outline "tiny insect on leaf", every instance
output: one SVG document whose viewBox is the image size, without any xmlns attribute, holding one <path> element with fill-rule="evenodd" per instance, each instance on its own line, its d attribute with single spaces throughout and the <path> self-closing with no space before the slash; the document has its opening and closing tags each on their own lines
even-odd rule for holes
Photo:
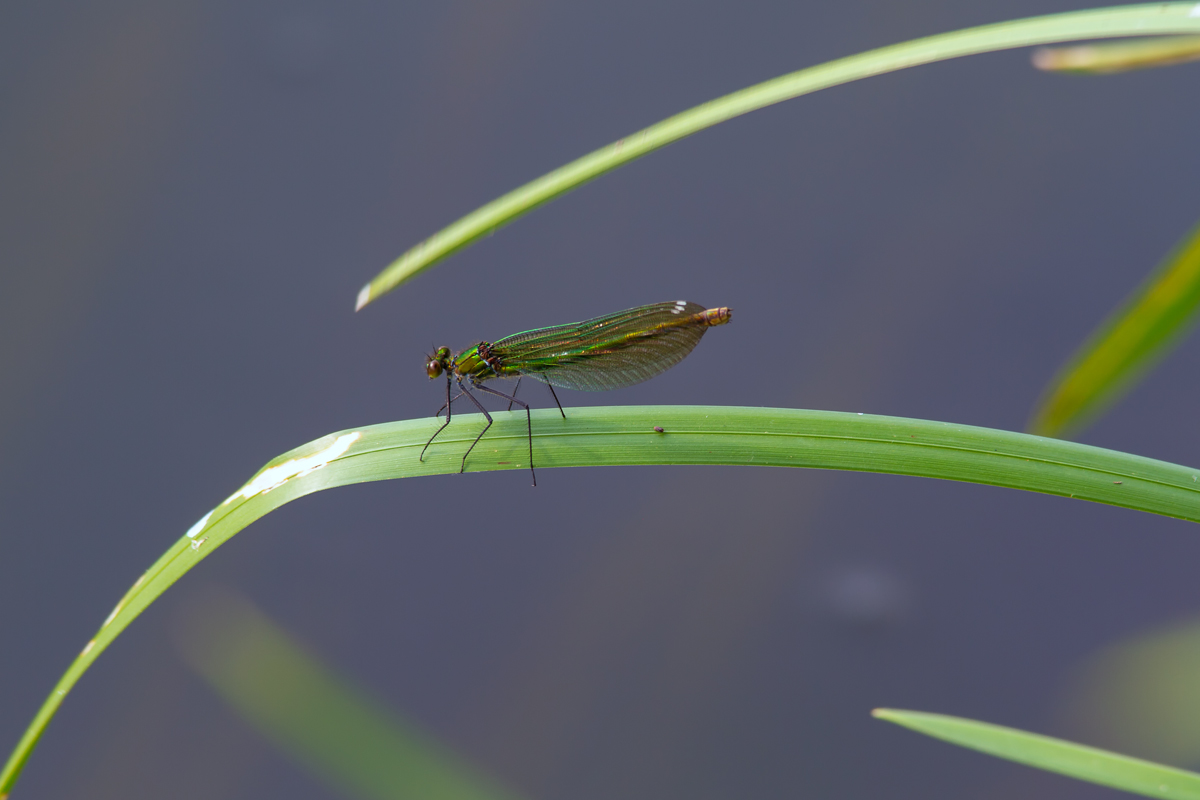
<svg viewBox="0 0 1200 800">
<path fill-rule="evenodd" d="M 470 390 L 474 389 L 504 398 L 526 410 L 529 436 L 530 469 L 535 487 L 530 406 L 516 397 L 520 377 L 528 376 L 547 384 L 565 421 L 566 417 L 554 387 L 598 392 L 642 383 L 680 362 L 692 351 L 708 328 L 728 323 L 732 314 L 728 307 L 709 308 L 682 300 L 642 306 L 579 322 L 525 331 L 491 342 L 481 342 L 452 356 L 448 347 L 440 347 L 427 358 L 426 371 L 430 379 L 446 375 L 446 420 L 430 438 L 420 455 L 420 459 L 438 434 L 450 424 L 452 402 L 466 395 L 488 422 L 463 455 L 460 472 L 464 471 L 468 455 L 493 423 L 491 416 Z M 487 381 L 499 378 L 518 378 L 518 384 L 511 395 L 485 385 Z M 457 382 L 460 394 L 452 396 L 453 382 Z M 655 425 L 654 431 L 662 433 L 663 429 Z"/>
</svg>

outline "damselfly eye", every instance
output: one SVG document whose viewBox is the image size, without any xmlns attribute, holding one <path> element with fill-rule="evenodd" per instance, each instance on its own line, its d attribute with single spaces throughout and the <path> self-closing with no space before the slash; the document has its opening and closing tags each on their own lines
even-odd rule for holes
<svg viewBox="0 0 1200 800">
<path fill-rule="evenodd" d="M 428 361 L 427 368 L 427 374 L 430 379 L 438 378 L 443 372 L 443 367 L 440 361 L 436 359 Z"/>
<path fill-rule="evenodd" d="M 440 361 L 443 361 L 449 358 L 450 354 L 450 351 L 448 347 L 439 347 L 436 351 L 434 357 Z"/>
</svg>

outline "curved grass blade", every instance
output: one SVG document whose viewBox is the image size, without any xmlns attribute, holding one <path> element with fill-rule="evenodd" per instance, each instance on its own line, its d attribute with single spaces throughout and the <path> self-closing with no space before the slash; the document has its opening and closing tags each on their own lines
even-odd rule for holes
<svg viewBox="0 0 1200 800">
<path fill-rule="evenodd" d="M 1193 2 L 1137 5 L 1064 13 L 987 25 L 910 41 L 843 58 L 784 75 L 699 105 L 601 148 L 520 187 L 474 211 L 409 249 L 361 289 L 356 299 L 356 311 L 445 258 L 535 208 L 619 166 L 708 127 L 770 105 L 844 83 L 897 70 L 968 55 L 1056 42 L 1156 34 L 1200 33 L 1200 16 L 1193 14 Z"/>
<path fill-rule="evenodd" d="M 952 716 L 894 709 L 876 709 L 872 715 L 936 738 L 1015 762 L 1089 782 L 1150 797 L 1183 800 L 1200 800 L 1200 774 L 1054 738 L 1005 727 Z"/>
<path fill-rule="evenodd" d="M 540 410 L 532 416 L 538 468 L 581 466 L 696 464 L 801 467 L 901 474 L 980 483 L 1064 496 L 1200 522 L 1200 470 L 1076 443 L 966 425 L 839 412 L 709 406 L 578 407 L 563 421 L 555 410 Z M 329 435 L 275 458 L 240 489 L 193 526 L 129 590 L 57 684 L 0 773 L 0 797 L 6 796 L 63 698 L 104 649 L 163 591 L 234 535 L 268 512 L 306 494 L 353 483 L 459 472 L 463 452 L 483 423 L 480 415 L 460 415 L 420 462 L 418 454 L 440 422 L 435 417 L 387 423 Z M 496 413 L 494 427 L 475 449 L 467 468 L 472 471 L 526 469 L 528 454 L 524 414 Z"/>
<path fill-rule="evenodd" d="M 1200 59 L 1200 36 L 1174 36 L 1170 37 L 1149 37 L 1111 43 L 1095 43 L 1070 47 L 1040 48 L 1032 54 L 1032 63 L 1036 68 L 1045 71 L 1085 74 L 1107 74 L 1179 64 Z"/>
<path fill-rule="evenodd" d="M 1200 225 L 1196 225 L 1188 235 L 1076 352 L 1050 384 L 1034 412 L 1029 427 L 1030 432 L 1046 436 L 1067 436 L 1079 430 L 1132 388 L 1143 374 L 1168 353 L 1194 323 L 1200 300 Z"/>
<path fill-rule="evenodd" d="M 515 800 L 516 796 L 502 790 L 466 762 L 413 725 L 381 710 L 383 704 L 353 688 L 320 662 L 250 602 L 232 592 L 209 592 L 185 619 L 177 642 L 184 659 L 239 715 L 293 759 L 322 778 L 336 791 L 371 800 L 418 798 L 425 800 Z"/>
</svg>

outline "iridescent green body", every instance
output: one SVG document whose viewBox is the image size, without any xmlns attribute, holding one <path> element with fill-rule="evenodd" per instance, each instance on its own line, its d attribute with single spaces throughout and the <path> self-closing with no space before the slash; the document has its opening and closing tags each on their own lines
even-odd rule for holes
<svg viewBox="0 0 1200 800">
<path fill-rule="evenodd" d="M 470 392 L 467 385 L 510 400 L 526 409 L 530 435 L 530 464 L 532 472 L 532 435 L 528 404 L 482 384 L 492 379 L 530 376 L 551 386 L 588 391 L 602 391 L 631 385 L 647 380 L 676 364 L 689 354 L 709 327 L 727 323 L 732 315 L 728 307 L 710 308 L 683 300 L 647 305 L 575 323 L 525 331 L 493 342 L 481 342 L 451 357 L 449 349 L 442 346 L 427 361 L 427 374 L 431 379 L 447 375 L 447 420 L 430 439 L 430 443 L 450 421 L 451 376 L 489 422 L 475 440 L 476 444 L 492 422 L 490 415 Z M 463 456 L 463 466 L 473 446 Z"/>
</svg>

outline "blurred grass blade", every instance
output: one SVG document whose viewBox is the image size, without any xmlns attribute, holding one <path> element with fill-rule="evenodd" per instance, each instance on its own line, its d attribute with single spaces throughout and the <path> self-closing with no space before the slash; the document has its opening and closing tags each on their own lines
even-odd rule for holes
<svg viewBox="0 0 1200 800">
<path fill-rule="evenodd" d="M 1164 37 L 1147 37 L 1118 42 L 1095 43 L 1068 47 L 1039 48 L 1032 55 L 1032 63 L 1037 68 L 1046 71 L 1088 74 L 1108 74 L 1134 70 L 1174 65 L 1200 59 L 1200 36 L 1187 35 Z"/>
<path fill-rule="evenodd" d="M 324 779 L 333 789 L 367 800 L 515 800 L 513 796 L 484 778 L 476 769 L 414 727 L 381 710 L 381 703 L 348 686 L 249 602 L 234 593 L 212 591 L 191 609 L 185 619 L 177 642 L 186 662 L 200 674 L 239 715 L 295 760 Z"/>
<path fill-rule="evenodd" d="M 1200 522 L 1200 470 L 1076 443 L 978 427 L 893 417 L 809 410 L 707 406 L 575 407 L 564 421 L 554 409 L 533 412 L 533 438 L 538 469 L 580 466 L 711 464 L 821 468 L 911 475 L 972 482 L 1071 497 Z M 482 425 L 481 415 L 458 415 L 420 462 L 417 455 L 439 424 L 435 417 L 387 423 L 329 435 L 275 458 L 218 507 L 204 516 L 137 580 L 56 685 L 0 773 L 0 797 L 7 794 L 66 693 L 121 631 L 176 580 L 256 519 L 300 496 L 346 484 L 458 472 L 463 453 Z M 527 431 L 524 415 L 501 412 L 466 464 L 470 471 L 527 469 Z"/>
<path fill-rule="evenodd" d="M 1138 379 L 1170 350 L 1192 326 L 1200 300 L 1200 225 L 1196 225 L 1179 245 L 1077 351 L 1050 384 L 1032 415 L 1029 432 L 1046 436 L 1067 436 L 1076 432 L 1131 389 Z"/>
<path fill-rule="evenodd" d="M 1012 761 L 1096 784 L 1150 797 L 1200 800 L 1200 774 L 1020 730 L 946 715 L 891 709 L 876 709 L 873 715 L 936 738 Z"/>
<path fill-rule="evenodd" d="M 826 88 L 901 69 L 974 54 L 1056 42 L 1156 34 L 1200 34 L 1200 16 L 1193 15 L 1194 3 L 1157 3 L 1072 12 L 992 24 L 914 40 L 835 60 L 760 83 L 689 109 L 595 151 L 530 182 L 477 209 L 411 248 L 360 290 L 355 304 L 358 310 L 443 259 L 537 207 L 617 167 L 713 125 L 768 106 Z"/>
<path fill-rule="evenodd" d="M 1190 765 L 1200 764 L 1200 651 L 1200 620 L 1192 620 L 1143 633 L 1111 645 L 1086 661 L 1073 688 L 1068 717 L 1073 730 L 1087 731 L 1090 738 L 1104 746 L 1135 752 L 1161 760 Z"/>
</svg>

